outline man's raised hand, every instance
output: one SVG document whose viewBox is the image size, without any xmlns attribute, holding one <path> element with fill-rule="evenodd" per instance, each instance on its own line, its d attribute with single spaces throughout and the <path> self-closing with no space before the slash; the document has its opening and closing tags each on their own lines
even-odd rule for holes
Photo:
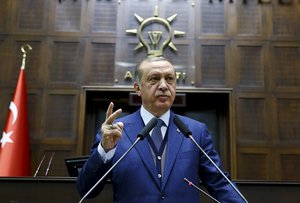
<svg viewBox="0 0 300 203">
<path fill-rule="evenodd" d="M 118 122 L 114 124 L 114 122 L 117 118 L 122 112 L 122 109 L 119 109 L 114 112 L 113 111 L 114 104 L 111 102 L 108 107 L 106 114 L 106 118 L 104 122 L 101 126 L 102 139 L 101 144 L 104 150 L 107 152 L 115 147 L 119 139 L 121 138 L 124 124 L 122 122 Z"/>
</svg>

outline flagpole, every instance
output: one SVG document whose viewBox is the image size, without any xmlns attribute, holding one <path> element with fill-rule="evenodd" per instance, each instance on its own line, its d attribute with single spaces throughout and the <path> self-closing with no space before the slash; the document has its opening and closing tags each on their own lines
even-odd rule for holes
<svg viewBox="0 0 300 203">
<path fill-rule="evenodd" d="M 28 44 L 24 44 L 26 45 L 21 46 L 21 51 L 23 52 L 23 56 L 21 68 L 23 71 L 25 68 L 26 55 L 28 51 L 31 51 L 32 49 L 32 47 Z M 25 48 L 27 47 L 27 52 L 26 49 Z"/>
<path fill-rule="evenodd" d="M 23 52 L 22 66 L 21 66 L 18 78 L 13 97 L 10 103 L 9 110 L 7 118 L 0 142 L 1 143 L 0 150 L 0 176 L 11 176 L 15 177 L 22 176 L 30 176 L 30 146 L 29 133 L 28 116 L 27 97 L 27 93 L 25 71 L 25 66 L 26 54 L 32 49 L 30 45 L 26 44 L 21 47 L 21 51 Z"/>
</svg>

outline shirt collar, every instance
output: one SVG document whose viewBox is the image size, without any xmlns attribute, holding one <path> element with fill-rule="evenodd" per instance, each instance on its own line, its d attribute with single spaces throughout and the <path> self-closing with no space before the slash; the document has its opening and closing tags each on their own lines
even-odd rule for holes
<svg viewBox="0 0 300 203">
<path fill-rule="evenodd" d="M 141 109 L 140 113 L 142 118 L 145 125 L 154 117 L 156 117 L 153 114 L 148 111 L 142 106 Z M 159 119 L 163 120 L 167 128 L 169 124 L 170 115 L 170 111 L 169 109 L 166 113 L 159 117 Z"/>
</svg>

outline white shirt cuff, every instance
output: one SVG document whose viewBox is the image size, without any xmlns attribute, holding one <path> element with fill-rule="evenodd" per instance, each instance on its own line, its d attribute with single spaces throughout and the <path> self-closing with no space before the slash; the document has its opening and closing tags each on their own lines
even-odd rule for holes
<svg viewBox="0 0 300 203">
<path fill-rule="evenodd" d="M 106 153 L 101 144 L 101 142 L 100 142 L 97 149 L 104 164 L 105 163 L 106 163 L 112 159 L 115 153 L 116 149 L 116 147 L 107 152 Z"/>
</svg>

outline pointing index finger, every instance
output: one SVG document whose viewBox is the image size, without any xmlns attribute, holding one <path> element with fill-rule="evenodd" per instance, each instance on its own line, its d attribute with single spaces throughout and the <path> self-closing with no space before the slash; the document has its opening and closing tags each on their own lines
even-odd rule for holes
<svg viewBox="0 0 300 203">
<path fill-rule="evenodd" d="M 113 102 L 110 102 L 110 103 L 106 112 L 106 116 L 105 120 L 109 119 L 108 118 L 112 113 L 114 105 Z"/>
<path fill-rule="evenodd" d="M 113 112 L 113 109 L 114 105 L 112 101 L 109 105 L 106 113 L 106 117 L 105 124 L 109 124 L 107 125 L 113 124 L 113 123 L 117 117 L 121 114 L 122 110 L 123 109 L 118 109 L 117 111 Z"/>
</svg>

